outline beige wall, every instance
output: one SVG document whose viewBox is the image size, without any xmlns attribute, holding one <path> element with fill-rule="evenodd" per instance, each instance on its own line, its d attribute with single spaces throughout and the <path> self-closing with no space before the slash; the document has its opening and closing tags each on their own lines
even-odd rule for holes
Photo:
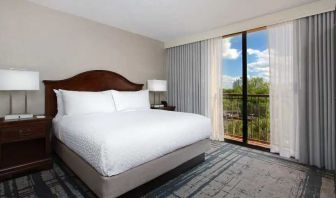
<svg viewBox="0 0 336 198">
<path fill-rule="evenodd" d="M 97 23 L 78 17 L 56 11 L 21 0 L 0 0 L 0 68 L 24 68 L 39 71 L 41 80 L 47 79 L 51 80 L 68 78 L 80 72 L 95 69 L 101 69 L 114 71 L 123 75 L 130 80 L 137 83 L 145 83 L 147 79 L 164 79 L 164 47 L 162 42 L 154 40 L 135 34 L 123 31 L 119 29 Z M 28 110 L 32 113 L 38 114 L 44 112 L 44 87 L 41 82 L 41 91 L 30 92 L 28 96 Z M 14 94 L 13 108 L 14 112 L 18 113 L 23 111 L 24 99 L 24 95 L 20 92 Z M 9 109 L 8 99 L 8 92 L 0 92 L 0 116 L 7 114 Z"/>
</svg>

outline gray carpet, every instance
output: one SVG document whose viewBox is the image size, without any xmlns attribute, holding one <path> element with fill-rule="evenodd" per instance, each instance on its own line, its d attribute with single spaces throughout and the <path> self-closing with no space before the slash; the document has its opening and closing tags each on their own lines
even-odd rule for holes
<svg viewBox="0 0 336 198">
<path fill-rule="evenodd" d="M 266 152 L 259 151 L 227 143 L 216 142 L 212 142 L 211 150 L 207 153 L 205 162 L 147 194 L 145 197 L 268 197 L 326 197 L 330 198 L 335 197 L 335 178 L 334 173 L 317 169 L 299 164 L 292 160 L 287 160 Z M 95 197 L 93 193 L 59 160 L 55 160 L 54 168 L 51 170 L 39 172 L 0 183 L 0 197 Z"/>
</svg>

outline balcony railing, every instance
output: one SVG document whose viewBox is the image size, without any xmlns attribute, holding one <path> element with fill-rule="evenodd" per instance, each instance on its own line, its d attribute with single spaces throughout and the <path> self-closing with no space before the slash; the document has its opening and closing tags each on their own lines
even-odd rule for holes
<svg viewBox="0 0 336 198">
<path fill-rule="evenodd" d="M 248 140 L 250 144 L 256 144 L 264 147 L 268 147 L 270 140 L 270 128 L 269 99 L 269 95 L 263 94 L 249 94 L 248 97 L 247 107 L 248 121 Z M 242 111 L 242 105 L 243 99 L 241 94 L 233 94 L 223 93 L 223 101 L 224 123 L 224 134 L 226 138 L 230 139 L 241 140 L 243 132 Z"/>
</svg>

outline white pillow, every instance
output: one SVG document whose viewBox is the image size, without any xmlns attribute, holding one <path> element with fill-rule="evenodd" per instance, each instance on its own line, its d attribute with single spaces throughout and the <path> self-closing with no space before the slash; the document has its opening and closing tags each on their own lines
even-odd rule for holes
<svg viewBox="0 0 336 198">
<path fill-rule="evenodd" d="M 149 95 L 149 91 L 148 90 L 134 91 L 120 91 L 112 90 L 111 93 L 112 93 L 115 104 L 117 111 L 130 110 L 150 109 Z"/>
<path fill-rule="evenodd" d="M 114 112 L 116 111 L 113 99 L 111 94 L 110 91 L 96 92 L 73 91 L 60 90 L 62 95 L 64 107 L 64 111 L 65 115 L 74 115 L 92 113 L 103 113 Z"/>
<path fill-rule="evenodd" d="M 55 117 L 55 118 L 59 118 L 64 116 L 64 108 L 62 96 L 60 91 L 55 89 L 53 91 L 55 92 L 57 101 L 57 113 Z"/>
</svg>

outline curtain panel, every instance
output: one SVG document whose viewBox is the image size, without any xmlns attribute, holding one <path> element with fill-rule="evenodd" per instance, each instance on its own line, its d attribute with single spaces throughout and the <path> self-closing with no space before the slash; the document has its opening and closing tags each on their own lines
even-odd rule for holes
<svg viewBox="0 0 336 198">
<path fill-rule="evenodd" d="M 167 70 L 168 90 L 168 102 L 173 105 L 175 105 L 177 111 L 184 112 L 195 113 L 208 116 L 209 114 L 208 109 L 209 79 L 210 69 L 207 64 L 208 60 L 207 52 L 208 48 L 205 42 L 198 42 L 189 44 L 167 49 L 166 55 L 167 61 L 166 66 Z"/>
<path fill-rule="evenodd" d="M 336 103 L 335 38 L 335 13 L 334 11 L 303 18 L 298 20 L 269 27 L 270 69 L 270 78 L 271 86 L 270 94 L 271 114 L 271 151 L 280 153 L 280 155 L 288 157 L 292 156 L 298 159 L 300 162 L 331 170 L 335 170 L 336 166 L 336 134 L 335 130 L 336 114 Z"/>
<path fill-rule="evenodd" d="M 168 86 L 168 102 L 171 104 L 176 106 L 177 111 L 193 113 L 204 115 L 210 118 L 212 123 L 213 131 L 211 139 L 224 141 L 224 139 L 222 97 L 221 80 L 221 67 L 222 45 L 222 37 L 207 40 L 170 48 L 166 52 L 166 63 Z"/>
<path fill-rule="evenodd" d="M 270 125 L 271 129 L 270 138 L 271 145 L 270 146 L 271 152 L 279 153 L 282 157 L 297 157 L 298 155 L 296 147 L 298 139 L 297 136 L 298 135 L 297 128 L 298 115 L 297 110 L 299 103 L 297 96 L 296 85 L 297 76 L 296 75 L 294 63 L 294 44 L 293 40 L 294 35 L 293 32 L 294 26 L 292 21 L 278 25 L 272 26 L 268 28 L 269 38 L 269 46 L 270 58 L 269 60 L 270 66 Z"/>
<path fill-rule="evenodd" d="M 221 37 L 219 38 L 207 40 L 208 52 L 208 61 L 207 66 L 210 67 L 210 74 L 209 79 L 210 77 L 209 84 L 210 82 L 209 91 L 209 107 L 208 107 L 212 124 L 213 131 L 211 139 L 215 140 L 224 141 L 224 133 L 223 110 L 223 104 L 222 73 L 222 48 L 223 40 Z"/>
<path fill-rule="evenodd" d="M 332 170 L 336 170 L 336 134 L 335 130 L 336 114 L 336 96 L 335 51 L 335 11 L 312 16 L 300 19 L 295 21 L 294 26 L 295 47 L 296 49 L 294 54 L 298 71 L 298 87 L 300 107 L 299 124 L 299 134 L 300 138 L 299 149 L 299 159 L 301 162 Z"/>
</svg>

